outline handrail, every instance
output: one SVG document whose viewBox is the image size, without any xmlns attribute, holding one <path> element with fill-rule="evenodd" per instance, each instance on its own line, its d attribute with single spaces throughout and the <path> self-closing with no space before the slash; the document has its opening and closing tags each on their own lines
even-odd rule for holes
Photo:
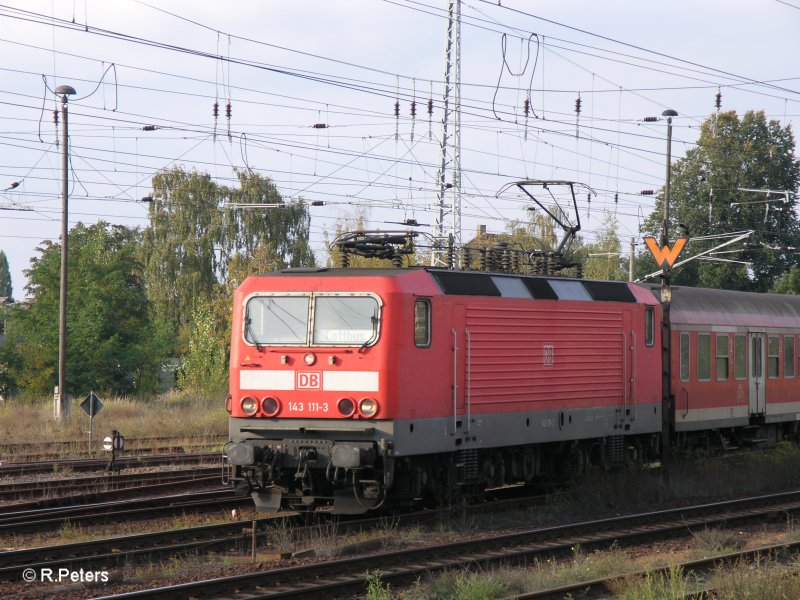
<svg viewBox="0 0 800 600">
<path fill-rule="evenodd" d="M 637 415 L 636 390 L 637 364 L 637 337 L 635 331 L 631 331 L 632 341 L 632 366 L 631 389 L 631 403 L 633 407 L 633 420 L 635 420 Z"/>
<path fill-rule="evenodd" d="M 453 384 L 452 388 L 453 410 L 453 430 L 451 435 L 454 435 L 457 429 L 457 393 L 458 389 L 457 380 L 457 371 L 458 364 L 457 360 L 458 354 L 458 347 L 457 342 L 458 336 L 456 330 L 452 328 L 451 332 L 453 337 Z"/>
<path fill-rule="evenodd" d="M 625 415 L 624 411 L 627 407 L 628 387 L 627 362 L 627 335 L 625 331 L 621 331 L 623 342 L 622 346 L 623 352 L 622 356 L 623 378 L 623 386 L 622 395 L 623 413 L 620 420 L 625 421 Z"/>
<path fill-rule="evenodd" d="M 466 397 L 467 419 L 467 433 L 470 433 L 471 413 L 471 338 L 469 330 L 465 328 L 466 348 Z"/>
</svg>

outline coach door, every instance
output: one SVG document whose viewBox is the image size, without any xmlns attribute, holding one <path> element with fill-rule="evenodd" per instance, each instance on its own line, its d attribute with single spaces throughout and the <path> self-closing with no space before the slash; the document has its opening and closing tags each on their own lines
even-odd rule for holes
<svg viewBox="0 0 800 600">
<path fill-rule="evenodd" d="M 761 414 L 765 413 L 765 365 L 766 351 L 765 334 L 762 332 L 751 332 L 749 333 L 750 351 L 749 390 L 749 410 L 750 414 Z"/>
</svg>

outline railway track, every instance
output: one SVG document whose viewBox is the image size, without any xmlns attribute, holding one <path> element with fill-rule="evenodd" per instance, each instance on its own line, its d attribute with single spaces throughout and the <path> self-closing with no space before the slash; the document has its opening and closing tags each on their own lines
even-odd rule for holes
<svg viewBox="0 0 800 600">
<path fill-rule="evenodd" d="M 0 512 L 0 535 L 15 535 L 56 530 L 68 523 L 74 526 L 84 526 L 102 523 L 147 519 L 191 512 L 206 512 L 211 509 L 227 509 L 233 507 L 252 507 L 250 498 L 236 495 L 229 488 L 218 488 L 213 490 L 147 498 L 99 502 L 68 507 L 28 508 L 22 504 L 18 510 Z"/>
<path fill-rule="evenodd" d="M 255 600 L 261 598 L 324 598 L 364 593 L 364 578 L 366 572 L 379 572 L 382 581 L 395 587 L 409 584 L 431 573 L 445 570 L 527 563 L 533 559 L 569 554 L 576 543 L 586 548 L 606 547 L 612 544 L 632 544 L 684 534 L 693 528 L 705 527 L 721 523 L 761 519 L 773 514 L 800 511 L 800 491 L 734 501 L 626 516 L 484 538 L 445 545 L 437 545 L 259 572 L 120 594 L 112 597 L 119 599 L 166 598 L 220 598 Z"/>
<path fill-rule="evenodd" d="M 53 473 L 101 471 L 109 468 L 109 458 L 102 459 L 59 459 L 51 461 L 19 462 L 0 462 L 0 478 L 36 474 Z M 115 463 L 117 469 L 124 469 L 173 465 L 200 464 L 214 462 L 221 464 L 221 454 L 217 452 L 210 453 L 195 453 L 125 456 L 116 456 Z"/>
<path fill-rule="evenodd" d="M 42 459 L 60 458 L 67 454 L 75 456 L 88 453 L 87 440 L 69 440 L 31 443 L 29 442 L 0 444 L 0 460 L 7 460 L 38 456 Z M 129 452 L 135 452 L 141 454 L 159 451 L 164 452 L 168 449 L 179 449 L 207 447 L 224 444 L 227 440 L 227 435 L 207 435 L 205 436 L 161 437 L 126 438 L 126 447 Z M 96 440 L 95 445 L 99 446 L 100 442 Z"/>
<path fill-rule="evenodd" d="M 75 494 L 97 493 L 107 491 L 118 490 L 136 491 L 144 489 L 148 486 L 158 484 L 181 483 L 214 476 L 219 477 L 220 471 L 219 467 L 202 468 L 127 474 L 111 473 L 96 477 L 66 478 L 20 482 L 0 483 L 0 501 L 17 501 L 35 496 L 41 498 L 40 502 L 70 502 Z"/>
<path fill-rule="evenodd" d="M 728 522 L 762 519 L 769 515 L 800 511 L 800 491 L 790 493 L 625 516 L 496 536 L 452 544 L 431 546 L 326 562 L 124 594 L 119 598 L 211 598 L 221 595 L 231 598 L 291 598 L 324 597 L 337 594 L 364 593 L 364 572 L 379 571 L 383 581 L 395 586 L 406 584 L 427 573 L 466 566 L 506 564 L 529 561 L 533 558 L 566 554 L 577 544 L 587 548 L 598 548 L 614 544 L 633 544 L 668 536 L 684 535 L 692 529 Z M 250 520 L 230 523 L 72 544 L 0 553 L 0 580 L 17 581 L 23 568 L 56 567 L 110 569 L 142 556 L 161 558 L 210 549 L 219 551 L 250 544 Z M 387 524 L 384 519 L 375 518 L 343 522 L 337 527 L 360 530 Z M 396 517 L 402 523 L 439 520 L 438 510 Z M 259 524 L 269 521 L 261 518 Z"/>
<path fill-rule="evenodd" d="M 563 600 L 578 597 L 584 600 L 609 598 L 609 592 L 618 581 L 657 575 L 666 576 L 677 568 L 696 582 L 685 598 L 699 599 L 708 597 L 708 593 L 712 590 L 703 583 L 720 565 L 740 565 L 744 562 L 750 563 L 770 557 L 800 552 L 800 542 L 789 542 L 769 545 L 701 559 L 676 563 L 666 567 L 606 577 L 558 587 L 534 591 L 515 595 L 513 600 Z"/>
</svg>

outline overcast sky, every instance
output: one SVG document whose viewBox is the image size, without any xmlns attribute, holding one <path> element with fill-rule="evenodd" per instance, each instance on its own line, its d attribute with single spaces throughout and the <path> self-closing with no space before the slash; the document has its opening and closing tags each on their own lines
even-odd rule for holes
<svg viewBox="0 0 800 600">
<path fill-rule="evenodd" d="M 323 233 L 334 229 L 337 221 L 364 215 L 372 228 L 391 229 L 394 222 L 415 219 L 430 233 L 438 216 L 437 171 L 441 158 L 447 2 L 443 0 L 286 0 L 214 2 L 206 0 L 20 0 L 0 3 L 0 104 L 0 247 L 10 259 L 15 297 L 24 298 L 24 271 L 42 239 L 58 240 L 61 224 L 61 161 L 52 111 L 58 107 L 52 90 L 65 83 L 78 90 L 70 100 L 70 225 L 100 221 L 144 227 L 148 208 L 139 200 L 149 194 L 152 174 L 176 165 L 210 174 L 222 184 L 234 184 L 234 169 L 251 168 L 273 179 L 287 201 L 324 201 L 325 205 L 312 207 L 312 244 L 323 263 Z M 673 158 L 679 158 L 696 141 L 699 125 L 714 112 L 718 89 L 723 110 L 764 110 L 769 117 L 791 125 L 799 112 L 800 0 L 555 1 L 465 0 L 462 6 L 462 238 L 469 241 L 478 225 L 499 233 L 511 219 L 525 219 L 530 201 L 502 188 L 512 181 L 531 178 L 579 181 L 593 188 L 598 196 L 578 198 L 584 241 L 592 242 L 605 210 L 617 215 L 622 242 L 638 236 L 638 224 L 652 211 L 654 199 L 639 192 L 660 187 L 664 181 L 666 124 L 641 121 L 668 108 L 675 109 Z M 221 107 L 216 123 L 211 112 L 215 100 Z M 574 112 L 580 94 L 581 113 Z"/>
</svg>

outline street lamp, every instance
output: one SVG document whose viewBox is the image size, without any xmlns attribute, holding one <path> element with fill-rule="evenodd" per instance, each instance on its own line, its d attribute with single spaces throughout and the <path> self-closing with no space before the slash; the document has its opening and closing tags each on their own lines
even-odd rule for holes
<svg viewBox="0 0 800 600">
<path fill-rule="evenodd" d="M 662 112 L 662 116 L 667 117 L 667 138 L 666 161 L 666 176 L 664 202 L 664 208 L 663 227 L 661 243 L 662 248 L 666 247 L 669 242 L 668 230 L 669 226 L 669 206 L 671 175 L 671 150 L 672 128 L 672 117 L 679 116 L 675 110 L 667 109 Z M 668 279 L 669 275 L 668 266 L 663 269 L 666 283 L 668 285 Z"/>
<path fill-rule="evenodd" d="M 66 330 L 67 318 L 67 270 L 68 248 L 68 164 L 69 160 L 68 147 L 68 96 L 76 94 L 76 90 L 68 85 L 60 85 L 55 90 L 56 95 L 61 95 L 63 128 L 62 149 L 62 217 L 61 240 L 61 260 L 59 310 L 59 332 L 58 385 L 54 410 L 56 419 L 61 420 L 69 414 L 69 408 L 66 384 L 66 367 L 67 357 L 66 352 L 67 334 Z"/>
<path fill-rule="evenodd" d="M 670 269 L 669 264 L 665 262 L 662 266 L 662 287 L 661 292 L 662 314 L 662 374 L 662 445 L 661 452 L 662 466 L 666 468 L 669 462 L 670 438 L 670 433 L 672 425 L 672 396 L 670 387 L 671 379 L 671 373 L 670 304 L 671 300 L 670 279 Z M 665 184 L 663 227 L 661 239 L 661 245 L 662 249 L 669 247 L 669 209 L 671 174 L 672 117 L 679 116 L 675 110 L 667 109 L 662 112 L 662 116 L 667 117 L 666 179 Z"/>
</svg>

